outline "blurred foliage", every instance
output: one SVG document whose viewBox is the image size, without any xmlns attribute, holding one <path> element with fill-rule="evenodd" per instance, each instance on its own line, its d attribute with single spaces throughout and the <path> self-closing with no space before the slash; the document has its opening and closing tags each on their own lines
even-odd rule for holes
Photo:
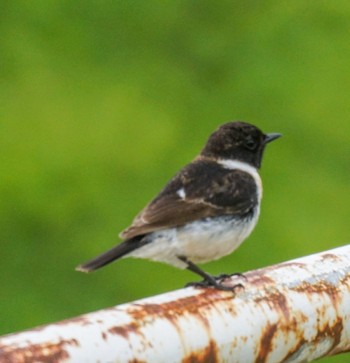
<svg viewBox="0 0 350 363">
<path fill-rule="evenodd" d="M 125 259 L 91 275 L 74 272 L 75 265 L 114 245 L 118 240 L 117 235 L 177 170 L 196 155 L 211 132 L 224 122 L 235 119 L 242 119 L 256 124 L 266 132 L 282 132 L 285 137 L 268 148 L 261 173 L 264 180 L 264 198 L 260 223 L 248 241 L 235 254 L 203 267 L 212 273 L 245 271 L 349 243 L 349 178 L 350 42 L 350 3 L 346 1 L 220 1 L 72 1 L 40 0 L 31 2 L 3 0 L 0 6 L 0 155 L 0 227 L 2 289 L 0 327 L 3 334 L 179 288 L 196 277 L 189 272 L 146 261 Z M 346 362 L 346 355 L 322 360 L 329 362 Z"/>
</svg>

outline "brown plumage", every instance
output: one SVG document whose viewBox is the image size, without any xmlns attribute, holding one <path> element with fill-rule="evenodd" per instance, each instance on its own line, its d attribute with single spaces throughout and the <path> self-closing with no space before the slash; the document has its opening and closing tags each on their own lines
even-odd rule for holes
<svg viewBox="0 0 350 363">
<path fill-rule="evenodd" d="M 136 236 L 163 229 L 164 227 L 169 228 L 176 227 L 200 219 L 222 215 L 230 215 L 243 214 L 247 212 L 254 206 L 257 201 L 255 190 L 256 189 L 254 180 L 251 175 L 239 170 L 228 171 L 219 166 L 216 162 L 208 158 L 202 157 L 182 169 L 165 187 L 162 192 L 143 209 L 135 218 L 131 225 L 120 234 L 120 237 L 124 239 L 130 239 Z M 186 190 L 186 195 L 183 199 L 176 192 L 182 189 Z M 246 195 L 252 195 L 248 199 Z"/>
<path fill-rule="evenodd" d="M 81 271 L 87 272 L 95 270 L 115 260 L 125 256 L 147 258 L 168 263 L 177 267 L 186 268 L 204 277 L 206 284 L 225 289 L 214 278 L 197 267 L 193 262 L 204 262 L 219 258 L 233 251 L 250 234 L 258 219 L 262 192 L 261 180 L 257 171 L 260 166 L 265 145 L 280 136 L 280 134 L 264 134 L 255 126 L 242 122 L 230 122 L 223 125 L 210 136 L 200 155 L 176 174 L 156 197 L 136 216 L 131 225 L 119 235 L 124 241 L 110 250 L 77 267 Z"/>
</svg>

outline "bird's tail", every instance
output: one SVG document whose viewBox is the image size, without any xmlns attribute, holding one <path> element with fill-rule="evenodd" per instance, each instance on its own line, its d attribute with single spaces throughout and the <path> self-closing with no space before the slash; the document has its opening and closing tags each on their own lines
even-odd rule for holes
<svg viewBox="0 0 350 363">
<path fill-rule="evenodd" d="M 76 271 L 86 272 L 90 272 L 100 268 L 122 257 L 143 245 L 141 241 L 142 235 L 140 238 L 139 236 L 132 239 L 125 241 L 102 254 L 76 267 Z"/>
</svg>

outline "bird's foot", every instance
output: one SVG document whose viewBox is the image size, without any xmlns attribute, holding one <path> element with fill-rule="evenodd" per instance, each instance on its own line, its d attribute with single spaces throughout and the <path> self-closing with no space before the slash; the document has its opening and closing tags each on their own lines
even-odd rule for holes
<svg viewBox="0 0 350 363">
<path fill-rule="evenodd" d="M 212 276 L 217 280 L 221 280 L 229 278 L 235 276 L 243 278 L 246 280 L 248 278 L 242 273 L 237 272 L 235 273 L 228 274 L 224 273 L 217 275 Z"/>
<path fill-rule="evenodd" d="M 236 287 L 234 286 L 228 286 L 221 284 L 217 282 L 214 284 L 206 280 L 202 280 L 204 281 L 195 282 L 191 282 L 186 284 L 185 287 L 205 288 L 214 288 L 219 290 L 228 291 L 234 291 L 232 290 Z"/>
<path fill-rule="evenodd" d="M 221 280 L 228 278 L 236 274 L 229 275 L 227 274 L 222 274 L 218 276 L 210 276 L 210 278 L 197 282 L 191 282 L 185 285 L 185 287 L 192 287 L 205 288 L 209 288 L 211 287 L 219 290 L 228 291 L 234 292 L 236 288 L 243 288 L 244 290 L 244 286 L 240 283 L 237 284 L 232 286 L 225 285 L 221 283 Z"/>
<path fill-rule="evenodd" d="M 199 275 L 205 279 L 200 282 L 195 282 L 187 284 L 186 287 L 190 286 L 195 287 L 206 288 L 210 287 L 215 288 L 219 290 L 230 291 L 234 291 L 236 287 L 244 288 L 243 284 L 237 284 L 233 286 L 229 286 L 222 284 L 222 280 L 223 280 L 234 275 L 238 275 L 243 276 L 242 274 L 238 273 L 233 274 L 229 275 L 228 274 L 224 274 L 217 276 L 213 276 L 209 274 L 202 270 L 185 256 L 177 256 L 179 259 L 187 264 L 187 269 Z"/>
</svg>

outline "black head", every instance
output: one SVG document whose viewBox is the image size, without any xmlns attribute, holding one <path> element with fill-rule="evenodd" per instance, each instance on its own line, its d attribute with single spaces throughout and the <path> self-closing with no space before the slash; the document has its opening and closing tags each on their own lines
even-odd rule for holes
<svg viewBox="0 0 350 363">
<path fill-rule="evenodd" d="M 263 152 L 266 144 L 276 139 L 282 135 L 275 133 L 269 134 L 265 134 L 255 126 L 244 122 L 237 121 L 227 123 L 219 127 L 209 138 L 204 148 L 201 153 L 201 155 L 209 157 L 242 161 L 247 163 L 257 168 L 260 168 Z"/>
</svg>

